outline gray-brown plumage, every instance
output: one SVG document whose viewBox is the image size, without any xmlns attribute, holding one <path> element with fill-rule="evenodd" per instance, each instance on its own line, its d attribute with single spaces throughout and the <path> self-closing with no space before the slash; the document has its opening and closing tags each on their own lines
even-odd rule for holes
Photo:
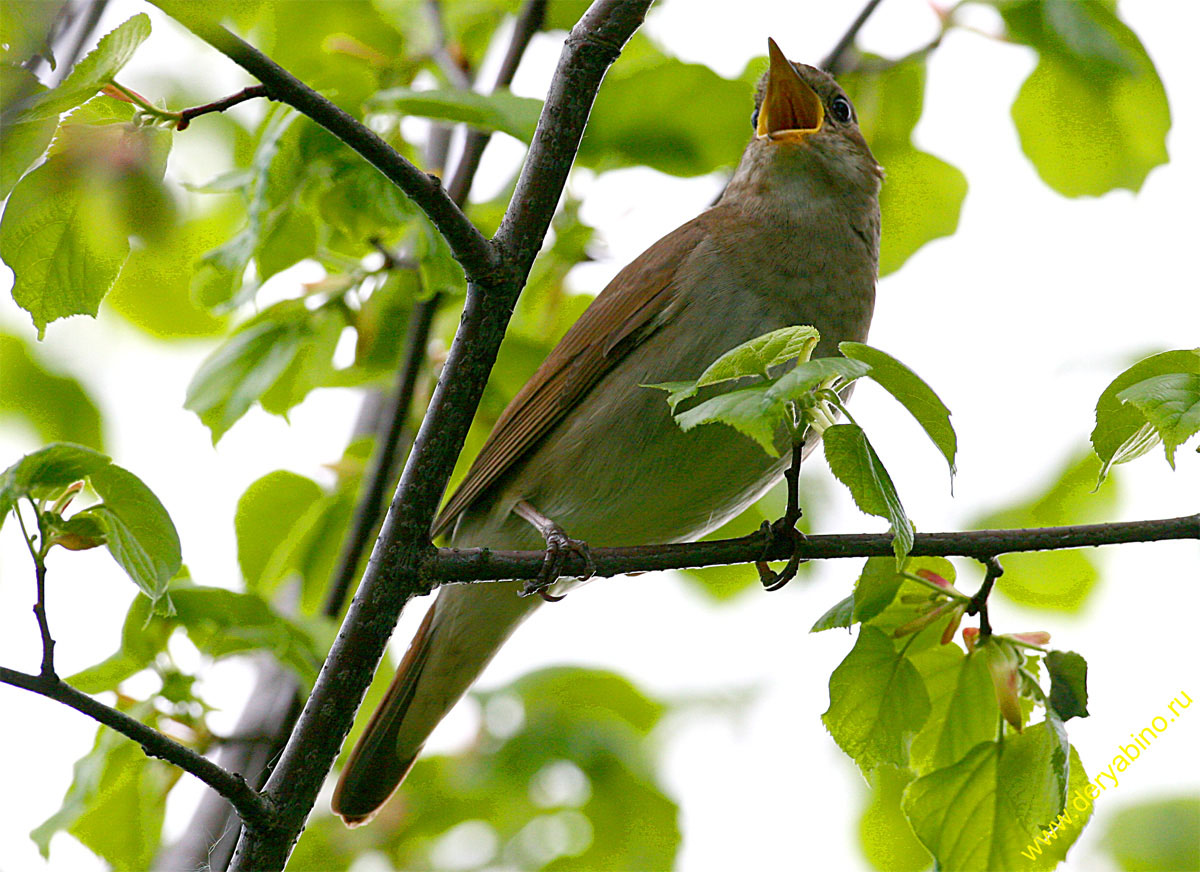
<svg viewBox="0 0 1200 872">
<path fill-rule="evenodd" d="M 778 481 L 786 465 L 728 426 L 708 425 L 684 433 L 673 422 L 662 394 L 641 385 L 694 378 L 721 353 L 756 336 L 787 326 L 812 323 L 823 336 L 817 354 L 832 354 L 841 340 L 865 340 L 873 308 L 880 228 L 878 193 L 882 173 L 858 129 L 851 105 L 833 78 L 815 68 L 789 63 L 771 40 L 770 67 L 756 95 L 755 132 L 726 190 L 714 206 L 657 242 L 619 273 L 578 320 L 504 412 L 470 470 L 435 522 L 434 535 L 450 533 L 453 545 L 511 549 L 543 547 L 539 530 L 513 512 L 518 502 L 529 504 L 572 536 L 597 547 L 683 541 L 698 538 L 738 513 Z M 504 641 L 541 600 L 517 597 L 517 583 L 443 586 L 413 641 L 384 702 L 359 741 L 334 793 L 333 809 L 351 826 L 368 821 L 403 779 L 433 728 L 469 687 Z"/>
</svg>

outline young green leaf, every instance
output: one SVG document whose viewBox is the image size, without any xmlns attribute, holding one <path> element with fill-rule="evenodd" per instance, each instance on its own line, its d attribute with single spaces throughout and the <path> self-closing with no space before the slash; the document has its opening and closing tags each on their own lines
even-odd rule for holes
<svg viewBox="0 0 1200 872">
<path fill-rule="evenodd" d="M 454 122 L 463 122 L 479 129 L 506 133 L 525 143 L 530 142 L 542 110 L 543 100 L 517 96 L 504 89 L 484 95 L 470 90 L 445 88 L 425 90 L 398 87 L 377 92 L 367 103 L 373 111 L 398 113 Z"/>
<path fill-rule="evenodd" d="M 913 655 L 911 659 L 924 681 L 931 700 L 931 717 L 912 743 L 912 768 L 920 775 L 958 763 L 975 745 L 994 739 L 999 716 L 999 710 L 985 658 L 976 651 L 965 655 L 959 646 L 947 644 L 930 647 Z"/>
<path fill-rule="evenodd" d="M 1029 870 L 1053 868 L 1057 860 L 1048 865 L 1029 849 L 1038 834 L 1052 828 L 1065 808 L 1068 780 L 1068 746 L 1060 725 L 1047 720 L 1017 735 L 975 745 L 960 761 L 920 777 L 907 788 L 903 805 L 916 834 L 935 857 L 939 868 Z"/>
<path fill-rule="evenodd" d="M 104 502 L 79 513 L 95 516 L 104 524 L 107 534 L 107 547 L 114 558 L 154 603 L 166 593 L 169 581 L 180 569 L 182 562 L 180 542 L 172 520 L 163 505 L 148 487 L 134 474 L 113 463 L 89 474 L 89 480 Z"/>
<path fill-rule="evenodd" d="M 111 462 L 109 457 L 93 449 L 69 443 L 55 443 L 27 455 L 0 474 L 0 527 L 19 499 L 26 497 L 42 498 L 54 496 L 69 484 L 87 477 L 108 466 Z"/>
<path fill-rule="evenodd" d="M 845 357 L 871 365 L 869 377 L 886 390 L 910 412 L 946 459 L 952 477 L 955 471 L 956 434 L 950 421 L 950 411 L 931 388 L 914 372 L 902 363 L 879 349 L 858 342 L 842 342 L 838 347 Z"/>
<path fill-rule="evenodd" d="M 211 354 L 200 366 L 188 387 L 184 407 L 195 412 L 210 430 L 215 444 L 230 427 L 283 376 L 304 344 L 306 333 L 305 321 L 306 313 L 302 306 L 279 310 L 274 314 L 284 316 L 279 320 L 268 317 L 250 323 Z"/>
<path fill-rule="evenodd" d="M 748 388 L 727 392 L 711 398 L 686 411 L 675 416 L 676 422 L 684 432 L 702 424 L 721 423 L 730 426 L 753 439 L 771 456 L 780 456 L 780 450 L 775 444 L 775 434 L 789 414 L 783 401 L 773 401 L 767 394 L 769 385 L 761 384 Z"/>
<path fill-rule="evenodd" d="M 911 739 L 925 724 L 930 712 L 930 703 L 922 678 L 911 661 L 896 650 L 891 639 L 882 631 L 870 626 L 863 626 L 853 649 L 832 674 L 829 682 L 830 706 L 821 719 L 839 746 L 868 774 L 879 764 L 889 764 L 902 768 L 907 768 Z"/>
<path fill-rule="evenodd" d="M 1174 468 L 1174 455 L 1177 448 L 1200 430 L 1200 358 L 1197 359 L 1197 372 L 1164 374 L 1141 381 L 1121 391 L 1117 396 L 1122 402 L 1131 403 L 1141 411 L 1163 442 L 1168 463 Z"/>
<path fill-rule="evenodd" d="M 1064 722 L 1074 717 L 1088 717 L 1087 704 L 1087 662 L 1082 656 L 1074 652 L 1055 651 L 1048 652 L 1045 658 L 1045 664 L 1051 680 L 1050 704 L 1060 719 Z"/>
<path fill-rule="evenodd" d="M 252 590 L 258 586 L 276 548 L 291 541 L 291 530 L 313 503 L 322 497 L 324 491 L 317 483 L 306 477 L 284 470 L 276 470 L 260 478 L 250 485 L 238 500 L 234 521 L 237 544 L 238 563 L 247 586 Z"/>
<path fill-rule="evenodd" d="M 1104 480 L 1112 466 L 1131 460 L 1149 451 L 1159 440 L 1159 435 L 1142 410 L 1132 403 L 1123 403 L 1118 396 L 1125 389 L 1157 376 L 1175 373 L 1196 373 L 1200 367 L 1200 349 L 1163 352 L 1143 359 L 1123 372 L 1109 384 L 1099 397 L 1095 410 L 1096 424 L 1091 434 L 1092 447 L 1103 462 L 1097 485 Z"/>
<path fill-rule="evenodd" d="M 840 379 L 842 384 L 848 384 L 869 373 L 871 369 L 869 364 L 845 358 L 831 357 L 822 357 L 800 363 L 785 373 L 772 384 L 767 393 L 769 397 L 790 401 L 800 401 L 815 388 L 831 383 L 834 379 Z"/>
<path fill-rule="evenodd" d="M 853 593 L 828 609 L 811 627 L 810 632 L 818 632 L 834 628 L 848 628 L 852 626 L 855 607 L 855 599 Z"/>
<path fill-rule="evenodd" d="M 55 116 L 82 104 L 96 95 L 132 57 L 136 49 L 151 33 L 150 19 L 145 13 L 134 16 L 100 39 L 96 47 L 78 63 L 64 81 L 56 88 L 39 94 L 31 100 L 17 120 L 23 122 Z"/>
<path fill-rule="evenodd" d="M 834 476 L 849 488 L 857 506 L 866 513 L 888 519 L 893 535 L 893 548 L 898 562 L 912 549 L 913 529 L 890 477 L 861 428 L 854 424 L 839 424 L 828 428 L 824 435 L 825 455 Z"/>
</svg>

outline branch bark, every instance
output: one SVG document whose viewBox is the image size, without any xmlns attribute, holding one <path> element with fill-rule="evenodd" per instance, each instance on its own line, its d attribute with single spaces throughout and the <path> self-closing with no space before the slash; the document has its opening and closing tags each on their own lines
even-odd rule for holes
<svg viewBox="0 0 1200 872">
<path fill-rule="evenodd" d="M 1056 527 L 916 534 L 912 556 L 959 556 L 985 560 L 1007 553 L 1067 549 L 1139 542 L 1200 539 L 1200 514 L 1167 519 Z M 591 548 L 590 555 L 597 578 L 623 574 L 787 559 L 792 555 L 792 541 L 758 531 L 743 537 L 695 543 L 614 548 Z M 544 561 L 544 551 L 503 551 L 441 548 L 425 568 L 430 584 L 535 579 Z M 796 548 L 801 560 L 856 558 L 893 555 L 892 536 L 883 534 L 807 535 Z M 585 576 L 589 567 L 575 554 L 564 558 L 563 576 Z"/>
<path fill-rule="evenodd" d="M 510 314 L 550 222 L 603 75 L 642 20 L 651 0 L 597 0 L 569 35 L 514 197 L 495 241 L 502 262 L 490 271 L 468 271 L 469 284 L 462 321 L 360 587 L 286 748 L 264 791 L 280 813 L 272 825 L 246 827 L 231 868 L 246 870 L 282 869 L 360 704 L 404 604 L 414 596 L 428 591 L 422 565 L 437 553 L 429 541 L 429 529 L 486 383 Z"/>
</svg>

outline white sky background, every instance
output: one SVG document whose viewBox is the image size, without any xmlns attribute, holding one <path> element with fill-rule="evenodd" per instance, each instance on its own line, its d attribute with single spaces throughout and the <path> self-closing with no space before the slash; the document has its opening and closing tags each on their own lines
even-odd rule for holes
<svg viewBox="0 0 1200 872">
<path fill-rule="evenodd" d="M 854 396 L 855 415 L 869 430 L 920 530 L 958 529 L 977 513 L 1027 495 L 1049 482 L 1065 459 L 1085 444 L 1096 396 L 1127 363 L 1148 351 L 1197 345 L 1200 305 L 1194 261 L 1200 144 L 1194 49 L 1200 11 L 1195 3 L 1126 0 L 1121 10 L 1154 58 L 1172 101 L 1171 163 L 1151 173 L 1142 192 L 1070 201 L 1047 190 L 1022 155 L 1006 108 L 1035 61 L 1032 52 L 956 31 L 933 57 L 917 144 L 964 170 L 970 185 L 958 234 L 927 247 L 880 286 L 872 342 L 901 358 L 929 381 L 952 409 L 960 440 L 959 475 L 951 498 L 941 458 L 897 407 L 867 387 Z M 858 562 L 828 562 L 808 581 L 771 595 L 752 590 L 728 606 L 710 606 L 668 574 L 597 582 L 533 619 L 496 658 L 483 683 L 496 686 L 541 665 L 566 662 L 617 670 L 666 700 L 694 694 L 719 699 L 753 689 L 755 702 L 735 715 L 719 711 L 677 719 L 662 731 L 666 788 L 682 803 L 681 870 L 864 868 L 855 830 L 866 793 L 861 777 L 821 726 L 829 674 L 853 644 L 843 632 L 808 635 L 807 629 L 853 582 Z M 209 345 L 152 343 L 103 308 L 98 323 L 80 317 L 51 325 L 42 349 L 102 398 L 110 453 L 158 492 L 180 528 L 185 560 L 200 583 L 237 585 L 232 519 L 235 500 L 252 480 L 279 467 L 327 481 L 321 465 L 339 457 L 358 405 L 349 391 L 318 391 L 284 422 L 255 409 L 213 449 L 207 431 L 182 406 L 184 388 Z M 1200 602 L 1200 549 L 1194 542 L 1113 547 L 1104 552 L 1102 584 L 1079 616 L 1031 613 L 994 598 L 993 623 L 1002 631 L 1050 629 L 1056 645 L 1088 657 L 1092 718 L 1070 722 L 1070 735 L 1091 775 L 1107 766 L 1120 742 L 1155 718 L 1181 690 L 1200 698 L 1193 625 Z M 56 836 L 49 864 L 42 861 L 26 834 L 55 810 L 71 778 L 71 763 L 91 747 L 95 725 L 63 706 L 0 687 L 1 778 L 0 871 L 102 869 L 71 837 Z M 774 36 L 793 59 L 814 61 L 825 55 L 860 4 L 739 0 L 736 18 L 717 0 L 672 0 L 653 13 L 647 28 L 673 52 L 732 76 Z M 573 286 L 592 292 L 654 240 L 703 209 L 720 185 L 718 179 L 680 180 L 641 170 L 576 182 L 603 241 L 602 259 L 573 273 Z M 91 664 L 114 651 L 133 588 L 105 553 L 53 554 L 48 607 L 62 675 Z M 1190 710 L 1100 799 L 1097 816 L 1064 869 L 1107 869 L 1097 841 L 1112 810 L 1133 801 L 1200 788 L 1200 715 Z M 29 560 L 10 522 L 0 533 L 0 663 L 36 672 L 39 655 Z M 1119 470 L 1123 520 L 1195 513 L 1200 456 L 1186 449 L 1172 474 L 1159 452 Z M 121 82 L 154 97 L 154 67 L 191 68 L 211 84 L 213 99 L 238 88 L 243 81 L 150 12 L 156 28 Z M 861 35 L 862 46 L 886 55 L 903 54 L 932 36 L 935 20 L 924 0 L 887 0 Z M 226 712 L 213 718 L 216 729 L 230 728 L 250 683 L 245 669 L 229 662 L 216 667 L 203 691 Z M 558 51 L 556 41 L 539 36 L 515 86 L 519 93 L 541 97 Z M 883 527 L 837 495 L 814 523 L 819 532 L 874 531 Z M 451 748 L 472 734 L 476 713 L 462 705 L 435 736 L 430 749 Z M 33 433 L 0 432 L 0 467 L 38 446 Z M 185 824 L 197 783 L 185 777 L 167 818 L 174 831 Z M 32 336 L 28 317 L 0 294 L 0 325 Z M 107 30 L 143 6 L 121 1 L 108 10 Z M 405 646 L 419 617 L 416 609 L 403 617 L 394 644 Z M 972 590 L 980 575 L 962 563 L 963 588 Z M 185 668 L 198 662 L 186 646 L 176 646 Z M 980 9 L 976 23 L 989 30 L 994 20 Z M 517 152 L 510 140 L 490 160 Z M 807 474 L 828 478 L 820 461 Z"/>
</svg>

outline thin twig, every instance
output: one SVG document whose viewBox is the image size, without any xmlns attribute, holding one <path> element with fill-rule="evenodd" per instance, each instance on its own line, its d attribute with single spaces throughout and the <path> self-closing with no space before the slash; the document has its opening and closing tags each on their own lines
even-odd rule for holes
<svg viewBox="0 0 1200 872">
<path fill-rule="evenodd" d="M 988 599 L 997 579 L 1004 574 L 1004 570 L 997 557 L 993 556 L 982 560 L 986 569 L 984 580 L 980 588 L 971 599 L 966 612 L 969 616 L 979 614 L 980 641 L 984 640 L 992 634 L 988 613 Z"/>
<path fill-rule="evenodd" d="M 202 39 L 255 76 L 266 88 L 268 98 L 288 104 L 320 125 L 357 152 L 400 188 L 425 214 L 442 235 L 470 281 L 487 278 L 499 267 L 497 252 L 450 198 L 437 177 L 427 175 L 405 159 L 375 132 L 289 73 L 260 51 L 211 20 L 200 5 L 178 0 L 155 0 L 157 5 Z"/>
<path fill-rule="evenodd" d="M 891 534 L 808 535 L 797 544 L 758 531 L 743 537 L 698 543 L 591 549 L 596 577 L 610 577 L 627 573 L 692 568 L 788 558 L 794 546 L 802 560 L 857 558 L 893 555 Z M 985 560 L 1007 553 L 1068 549 L 1140 542 L 1200 539 L 1200 514 L 1168 519 L 1042 528 L 916 534 L 910 554 L 914 556 L 959 556 Z M 538 576 L 545 552 L 442 548 L 425 568 L 426 578 L 444 583 L 531 579 Z M 564 576 L 581 575 L 589 569 L 580 558 L 567 556 L 561 569 Z"/>
<path fill-rule="evenodd" d="M 180 118 L 175 126 L 176 130 L 182 131 L 190 125 L 192 119 L 208 113 L 222 112 L 231 107 L 247 100 L 263 97 L 269 98 L 268 89 L 263 85 L 248 86 L 237 93 L 213 102 L 182 110 L 179 114 Z"/>
<path fill-rule="evenodd" d="M 0 666 L 0 682 L 35 693 L 73 708 L 138 743 L 148 756 L 160 758 L 192 774 L 234 805 L 243 819 L 253 825 L 265 823 L 272 816 L 272 810 L 267 800 L 247 785 L 240 775 L 231 774 L 202 755 L 168 737 L 127 714 L 102 703 L 64 683 L 55 676 L 31 675 Z"/>
<path fill-rule="evenodd" d="M 864 7 L 838 42 L 826 57 L 821 62 L 821 68 L 835 74 L 842 71 L 841 66 L 844 57 L 856 39 L 858 34 L 881 2 L 881 0 L 868 0 Z"/>
<path fill-rule="evenodd" d="M 49 629 L 45 603 L 45 591 L 46 569 L 45 558 L 47 549 L 46 540 L 46 532 L 41 513 L 31 498 L 30 504 L 34 511 L 38 529 L 38 539 L 36 544 L 30 536 L 18 507 L 14 505 L 14 512 L 35 567 L 35 580 L 36 596 L 33 612 L 39 628 L 42 646 L 42 658 L 40 666 L 40 676 L 47 678 L 56 678 L 53 655 L 55 644 Z"/>
</svg>

